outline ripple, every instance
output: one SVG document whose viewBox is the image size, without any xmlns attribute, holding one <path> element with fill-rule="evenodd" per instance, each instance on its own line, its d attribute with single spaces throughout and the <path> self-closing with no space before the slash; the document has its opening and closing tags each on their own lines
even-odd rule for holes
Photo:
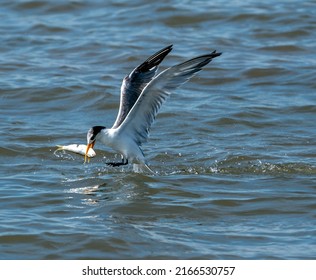
<svg viewBox="0 0 316 280">
<path fill-rule="evenodd" d="M 46 13 L 60 13 L 73 12 L 80 9 L 87 7 L 87 6 L 84 2 L 80 1 L 68 1 L 64 3 L 59 1 L 55 2 L 39 1 L 41 0 L 35 1 L 37 0 L 31 1 L 20 1 L 12 2 L 10 3 L 11 8 L 17 11 L 32 12 L 41 10 L 39 11 Z M 91 2 L 90 0 L 90 4 L 92 4 Z"/>
<path fill-rule="evenodd" d="M 283 75 L 289 75 L 292 73 L 286 69 L 278 67 L 272 67 L 270 68 L 254 68 L 244 71 L 244 74 L 246 78 L 255 79 L 261 78 L 272 77 L 278 76 L 279 77 Z"/>
<path fill-rule="evenodd" d="M 304 48 L 296 45 L 277 45 L 273 46 L 267 46 L 259 48 L 259 50 L 266 51 L 283 52 L 304 52 L 305 50 Z"/>
<path fill-rule="evenodd" d="M 220 1 L 167 2 L 123 1 L 59 1 L 23 0 L 17 1 L 2 1 L 0 29 L 4 30 L 1 49 L 0 68 L 2 74 L 0 96 L 2 138 L 0 142 L 2 186 L 0 190 L 1 212 L 0 246 L 2 258 L 82 259 L 118 259 L 129 258 L 146 259 L 169 258 L 202 259 L 314 258 L 316 249 L 311 245 L 315 232 L 315 124 L 315 17 L 311 11 L 316 7 L 312 0 L 284 2 L 233 1 L 227 6 Z M 111 123 L 115 120 L 122 78 L 155 51 L 173 42 L 175 48 L 161 65 L 162 69 L 213 49 L 223 52 L 222 56 L 188 83 L 174 92 L 163 108 L 152 129 L 150 141 L 143 148 L 150 165 L 156 174 L 135 174 L 131 165 L 119 168 L 108 167 L 104 163 L 110 159 L 119 159 L 119 155 L 97 143 L 97 157 L 84 165 L 82 156 L 62 152 L 54 154 L 56 144 L 85 143 L 87 129 L 93 125 Z"/>
<path fill-rule="evenodd" d="M 237 155 L 235 156 L 229 156 L 222 160 L 217 160 L 209 165 L 205 163 L 205 159 L 203 165 L 194 165 L 194 163 L 185 159 L 183 159 L 184 164 L 180 165 L 169 166 L 175 159 L 174 157 L 169 159 L 164 156 L 160 156 L 155 159 L 165 163 L 162 165 L 157 165 L 157 162 L 151 162 L 151 168 L 161 175 L 187 174 L 188 175 L 192 174 L 199 175 L 222 174 L 233 175 L 257 175 L 278 176 L 276 175 L 285 176 L 312 176 L 316 175 L 316 166 L 310 163 L 298 162 L 278 162 L 274 159 L 270 161 L 265 159 L 260 159 L 260 157 L 244 155 Z M 207 161 L 211 163 L 211 160 Z M 163 167 L 167 165 L 167 168 Z"/>
<path fill-rule="evenodd" d="M 243 156 L 233 156 L 235 157 L 230 157 L 218 163 L 211 169 L 219 173 L 232 174 L 246 174 L 269 175 L 316 175 L 316 166 L 310 164 L 304 163 L 277 163 L 265 162 L 258 159 L 254 159 L 253 157 Z"/>
<path fill-rule="evenodd" d="M 29 32 L 36 32 L 45 34 L 50 33 L 56 34 L 57 33 L 66 33 L 70 31 L 70 28 L 66 28 L 62 26 L 53 26 L 50 24 L 39 23 L 32 25 L 29 30 Z"/>
</svg>

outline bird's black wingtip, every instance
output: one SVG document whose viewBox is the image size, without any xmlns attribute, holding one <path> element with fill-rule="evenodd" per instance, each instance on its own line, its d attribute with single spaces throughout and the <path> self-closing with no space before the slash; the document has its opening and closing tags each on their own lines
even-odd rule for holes
<svg viewBox="0 0 316 280">
<path fill-rule="evenodd" d="M 137 70 L 141 72 L 145 72 L 148 71 L 154 67 L 158 66 L 167 55 L 171 52 L 173 45 L 170 45 L 166 47 L 157 52 L 153 55 L 151 56 L 143 63 L 138 67 L 137 66 Z"/>
<path fill-rule="evenodd" d="M 212 57 L 216 57 L 222 55 L 222 52 L 216 52 L 216 50 L 215 50 L 211 53 Z"/>
<path fill-rule="evenodd" d="M 158 52 L 162 53 L 167 53 L 167 54 L 172 51 L 173 47 L 173 44 L 171 44 L 167 46 Z"/>
<path fill-rule="evenodd" d="M 167 46 L 166 49 L 170 49 L 170 51 L 173 47 L 173 44 L 171 44 Z"/>
</svg>

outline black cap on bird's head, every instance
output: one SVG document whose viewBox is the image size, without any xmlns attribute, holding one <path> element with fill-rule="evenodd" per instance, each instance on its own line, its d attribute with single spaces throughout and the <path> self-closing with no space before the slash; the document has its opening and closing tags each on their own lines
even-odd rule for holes
<svg viewBox="0 0 316 280">
<path fill-rule="evenodd" d="M 85 163 L 87 159 L 87 154 L 89 150 L 89 149 L 94 147 L 97 135 L 101 132 L 101 130 L 105 129 L 107 127 L 101 126 L 95 126 L 91 128 L 90 128 L 87 134 L 87 147 L 85 155 Z"/>
</svg>

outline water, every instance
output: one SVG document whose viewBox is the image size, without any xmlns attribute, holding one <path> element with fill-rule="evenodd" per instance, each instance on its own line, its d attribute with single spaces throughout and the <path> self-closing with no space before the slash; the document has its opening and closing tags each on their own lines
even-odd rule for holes
<svg viewBox="0 0 316 280">
<path fill-rule="evenodd" d="M 316 124 L 315 78 L 316 74 L 316 1 L 231 1 L 227 3 L 220 1 L 113 1 L 106 4 L 102 1 L 20 1 L 1 1 L 0 16 L 1 51 L 0 64 L 1 153 L 0 224 L 0 259 L 267 259 L 310 259 L 316 257 Z M 223 53 L 186 85 L 176 91 L 163 107 L 151 131 L 150 141 L 144 146 L 145 155 L 156 175 L 134 173 L 131 166 L 116 168 L 107 167 L 104 162 L 119 159 L 118 155 L 100 144 L 96 146 L 97 157 L 88 164 L 83 165 L 83 157 L 66 152 L 54 152 L 56 144 L 85 144 L 87 130 L 93 125 L 111 126 L 116 116 L 122 78 L 151 54 L 172 42 L 175 48 L 163 63 L 161 69 L 215 49 Z"/>
</svg>

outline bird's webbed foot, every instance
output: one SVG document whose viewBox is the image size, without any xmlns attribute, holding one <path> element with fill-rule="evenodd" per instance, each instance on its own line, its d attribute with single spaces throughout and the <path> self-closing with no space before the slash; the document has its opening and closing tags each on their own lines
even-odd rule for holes
<svg viewBox="0 0 316 280">
<path fill-rule="evenodd" d="M 122 162 L 111 162 L 105 163 L 108 165 L 114 167 L 125 165 L 129 164 L 128 163 L 128 160 L 122 159 Z"/>
</svg>

